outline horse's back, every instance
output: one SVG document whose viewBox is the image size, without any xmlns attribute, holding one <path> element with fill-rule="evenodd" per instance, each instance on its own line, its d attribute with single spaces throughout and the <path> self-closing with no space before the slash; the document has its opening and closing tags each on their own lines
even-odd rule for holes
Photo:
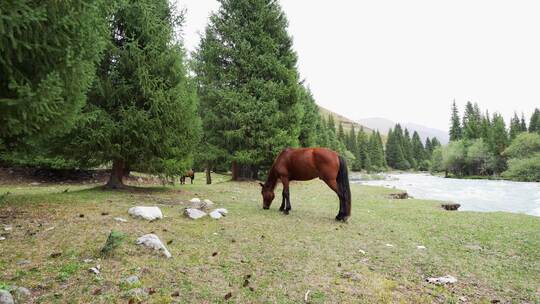
<svg viewBox="0 0 540 304">
<path fill-rule="evenodd" d="M 339 159 L 337 153 L 327 148 L 299 148 L 295 149 L 289 148 L 282 151 L 276 160 L 275 165 L 280 175 L 285 175 L 289 176 L 291 180 L 308 180 L 316 178 L 335 178 L 334 173 L 336 168 L 339 168 Z"/>
</svg>

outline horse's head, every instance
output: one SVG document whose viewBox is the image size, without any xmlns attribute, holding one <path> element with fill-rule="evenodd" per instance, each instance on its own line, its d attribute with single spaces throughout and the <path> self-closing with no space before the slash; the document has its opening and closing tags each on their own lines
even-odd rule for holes
<svg viewBox="0 0 540 304">
<path fill-rule="evenodd" d="M 265 184 L 259 183 L 260 184 L 262 188 L 261 192 L 263 199 L 263 209 L 269 209 L 271 205 L 275 195 L 273 189 Z"/>
</svg>

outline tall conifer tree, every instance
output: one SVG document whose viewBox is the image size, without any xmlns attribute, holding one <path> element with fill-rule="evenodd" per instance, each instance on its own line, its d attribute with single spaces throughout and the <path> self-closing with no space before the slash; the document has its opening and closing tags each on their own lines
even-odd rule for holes
<svg viewBox="0 0 540 304">
<path fill-rule="evenodd" d="M 453 141 L 458 140 L 462 138 L 462 132 L 461 123 L 459 115 L 459 112 L 456 104 L 454 100 L 452 107 L 452 113 L 450 131 L 449 130 L 450 140 Z"/>
</svg>

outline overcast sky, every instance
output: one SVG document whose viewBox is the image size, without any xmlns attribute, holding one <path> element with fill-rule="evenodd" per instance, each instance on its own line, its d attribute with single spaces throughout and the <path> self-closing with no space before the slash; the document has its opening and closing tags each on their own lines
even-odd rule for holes
<svg viewBox="0 0 540 304">
<path fill-rule="evenodd" d="M 289 21 L 289 33 L 293 36 L 295 49 L 299 58 L 298 66 L 301 76 L 305 78 L 319 104 L 354 119 L 370 117 L 382 117 L 401 122 L 412 122 L 447 130 L 451 103 L 454 98 L 462 111 L 465 101 L 478 102 L 481 108 L 502 113 L 508 119 L 514 111 L 526 113 L 527 120 L 535 107 L 540 106 L 540 1 L 508 0 L 446 0 L 377 0 L 363 1 L 343 0 L 323 1 L 280 0 Z M 191 51 L 198 45 L 200 34 L 204 31 L 210 12 L 219 8 L 216 0 L 177 0 L 178 5 L 187 9 L 184 37 L 186 48 Z"/>
</svg>

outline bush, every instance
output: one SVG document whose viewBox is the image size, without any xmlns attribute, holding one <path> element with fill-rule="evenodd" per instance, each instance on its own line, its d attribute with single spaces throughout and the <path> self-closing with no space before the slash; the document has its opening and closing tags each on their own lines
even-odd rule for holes
<svg viewBox="0 0 540 304">
<path fill-rule="evenodd" d="M 510 159 L 508 163 L 508 171 L 503 172 L 502 176 L 510 179 L 522 181 L 536 182 L 540 182 L 540 153 L 536 153 L 531 157 L 519 159 L 518 158 Z"/>
</svg>

